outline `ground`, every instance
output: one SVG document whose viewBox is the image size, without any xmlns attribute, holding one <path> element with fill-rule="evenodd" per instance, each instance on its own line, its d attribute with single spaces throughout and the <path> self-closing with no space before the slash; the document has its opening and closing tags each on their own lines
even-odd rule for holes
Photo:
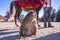
<svg viewBox="0 0 60 40">
<path fill-rule="evenodd" d="M 19 34 L 19 27 L 16 27 L 14 23 L 15 22 L 0 22 L 0 40 L 60 40 L 60 22 L 51 22 L 51 24 L 55 27 L 51 28 L 44 28 L 43 22 L 40 22 L 41 27 L 38 27 L 38 30 L 35 37 L 29 36 L 31 37 L 24 37 L 20 39 Z"/>
</svg>

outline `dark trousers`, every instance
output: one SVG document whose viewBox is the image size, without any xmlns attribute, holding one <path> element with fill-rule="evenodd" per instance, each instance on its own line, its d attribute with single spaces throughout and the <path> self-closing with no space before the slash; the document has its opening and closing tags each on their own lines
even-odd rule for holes
<svg viewBox="0 0 60 40">
<path fill-rule="evenodd" d="M 51 18 L 51 8 L 49 7 L 44 7 L 44 26 L 47 26 L 47 22 L 48 22 L 48 26 L 51 26 L 51 22 L 50 24 Z"/>
</svg>

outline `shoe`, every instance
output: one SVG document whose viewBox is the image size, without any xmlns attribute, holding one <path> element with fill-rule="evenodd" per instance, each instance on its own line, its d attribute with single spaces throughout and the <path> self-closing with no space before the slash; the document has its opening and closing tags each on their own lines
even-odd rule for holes
<svg viewBox="0 0 60 40">
<path fill-rule="evenodd" d="M 50 27 L 55 27 L 53 26 L 47 26 Z"/>
<path fill-rule="evenodd" d="M 47 28 L 46 24 L 45 26 L 44 24 L 44 28 Z"/>
</svg>

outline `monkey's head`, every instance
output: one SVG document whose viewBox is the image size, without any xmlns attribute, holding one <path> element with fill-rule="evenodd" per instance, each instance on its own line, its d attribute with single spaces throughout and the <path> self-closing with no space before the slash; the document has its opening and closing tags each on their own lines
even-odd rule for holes
<svg viewBox="0 0 60 40">
<path fill-rule="evenodd" d="M 33 19 L 36 18 L 37 18 L 37 14 L 34 10 L 30 10 L 28 13 L 29 17 Z"/>
</svg>

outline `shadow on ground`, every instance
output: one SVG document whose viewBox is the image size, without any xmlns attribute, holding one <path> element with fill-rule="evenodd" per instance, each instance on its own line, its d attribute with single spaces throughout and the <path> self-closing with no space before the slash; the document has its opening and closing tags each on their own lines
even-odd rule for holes
<svg viewBox="0 0 60 40">
<path fill-rule="evenodd" d="M 56 33 L 55 33 L 45 36 L 34 39 L 35 40 L 60 40 L 60 32 Z"/>
<path fill-rule="evenodd" d="M 0 29 L 0 33 L 1 31 L 5 31 L 9 29 Z"/>
<path fill-rule="evenodd" d="M 7 32 L 8 30 L 12 30 L 12 29 L 0 29 L 0 35 L 8 35 L 8 34 L 16 33 L 20 31 L 11 31 L 11 32 Z M 15 30 L 13 29 L 13 30 Z M 5 31 L 5 32 L 4 32 Z"/>
<path fill-rule="evenodd" d="M 15 36 L 11 36 L 0 38 L 0 40 L 18 40 L 19 39 L 19 35 L 13 35 Z"/>
<path fill-rule="evenodd" d="M 10 29 L 2 29 L 4 30 L 0 30 L 0 36 L 0 40 L 15 40 L 19 39 L 19 34 L 16 34 L 16 35 L 13 33 L 18 33 L 20 31 L 12 31 L 8 32 L 6 31 Z M 1 36 L 5 36 L 3 35 L 7 35 L 9 36 L 2 37 L 1 39 Z M 10 35 L 8 34 L 14 34 L 14 35 Z M 5 31 L 7 32 L 2 32 Z"/>
<path fill-rule="evenodd" d="M 14 31 L 12 32 L 0 32 L 0 35 L 6 35 L 16 33 L 20 31 Z"/>
<path fill-rule="evenodd" d="M 34 39 L 32 40 L 60 40 L 60 32 L 56 32 L 58 33 L 52 33 L 52 34 L 41 37 Z M 19 40 L 20 39 L 19 34 L 15 35 L 14 35 L 6 37 L 0 38 L 0 40 Z M 17 33 L 19 31 L 15 31 L 13 32 L 4 32 L 6 33 L 1 32 L 0 35 L 6 35 L 14 33 Z M 6 29 L 2 30 L 0 30 L 1 31 L 5 31 Z M 26 38 L 27 38 L 27 37 L 26 36 Z"/>
</svg>

